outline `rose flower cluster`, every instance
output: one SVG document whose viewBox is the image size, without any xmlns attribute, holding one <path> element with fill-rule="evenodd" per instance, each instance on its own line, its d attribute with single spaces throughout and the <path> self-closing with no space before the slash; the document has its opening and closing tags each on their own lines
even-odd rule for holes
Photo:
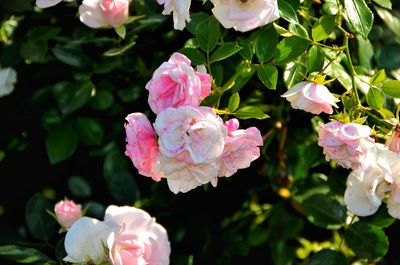
<svg viewBox="0 0 400 265">
<path fill-rule="evenodd" d="M 320 125 L 318 132 L 318 143 L 323 149 L 323 153 L 326 157 L 326 161 L 333 160 L 341 166 L 352 170 L 347 180 L 347 188 L 344 195 L 344 201 L 348 210 L 359 216 L 366 216 L 374 214 L 378 209 L 384 200 L 386 201 L 389 214 L 395 218 L 400 218 L 400 148 L 399 125 L 397 125 L 395 130 L 390 137 L 385 145 L 378 143 L 371 137 L 373 130 L 368 126 L 355 123 L 346 123 L 339 121 L 334 121 Z M 294 86 L 281 96 L 288 100 L 293 108 L 303 110 L 315 114 L 319 114 L 322 112 L 329 114 L 333 113 L 332 106 L 337 107 L 336 102 L 339 102 L 329 91 L 324 85 L 313 82 L 303 81 Z"/>
<path fill-rule="evenodd" d="M 157 115 L 153 127 L 144 113 L 131 113 L 126 118 L 126 155 L 130 157 L 134 165 L 142 175 L 150 177 L 156 181 L 166 178 L 171 191 L 175 193 L 186 192 L 199 186 L 210 182 L 213 186 L 217 185 L 218 177 L 228 177 L 234 174 L 239 169 L 249 167 L 251 162 L 260 156 L 259 146 L 263 146 L 263 140 L 259 130 L 254 127 L 244 130 L 239 128 L 239 123 L 237 119 L 231 119 L 225 122 L 216 114 L 213 108 L 198 105 L 210 93 L 211 85 L 211 78 L 208 74 L 197 71 L 192 68 L 190 59 L 179 53 L 174 53 L 168 61 L 163 63 L 154 73 L 152 79 L 147 83 L 146 88 L 149 92 L 148 102 L 152 111 Z"/>
</svg>

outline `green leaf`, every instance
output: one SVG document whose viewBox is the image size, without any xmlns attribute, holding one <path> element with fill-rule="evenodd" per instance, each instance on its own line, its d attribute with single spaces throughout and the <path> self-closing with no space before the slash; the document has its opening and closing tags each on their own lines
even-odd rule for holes
<svg viewBox="0 0 400 265">
<path fill-rule="evenodd" d="M 188 31 L 194 35 L 196 35 L 196 31 L 198 26 L 200 23 L 208 20 L 210 16 L 206 13 L 202 12 L 197 12 L 199 13 L 191 13 L 190 15 L 191 19 L 189 23 L 186 24 L 186 29 L 188 29 Z"/>
<path fill-rule="evenodd" d="M 240 39 L 239 40 L 239 44 L 242 48 L 239 52 L 239 53 L 242 57 L 243 58 L 247 60 L 251 61 L 253 57 L 253 47 L 252 43 L 248 40 L 244 38 Z"/>
<path fill-rule="evenodd" d="M 370 88 L 367 93 L 366 100 L 369 106 L 375 108 L 379 109 L 383 107 L 384 105 L 384 101 L 385 101 L 384 97 L 381 93 L 380 90 L 375 87 L 370 87 Z"/>
<path fill-rule="evenodd" d="M 368 224 L 361 222 L 357 222 L 349 227 L 346 231 L 344 235 L 347 244 L 356 254 L 358 256 L 362 258 L 372 259 L 384 256 L 387 252 L 389 243 L 387 238 L 383 230 L 377 227 L 368 225 Z"/>
<path fill-rule="evenodd" d="M 345 17 L 350 26 L 354 29 L 356 33 L 361 35 L 365 39 L 367 39 L 370 31 L 371 31 L 374 19 L 373 14 L 366 4 L 365 0 L 344 0 L 345 12 L 346 16 Z"/>
<path fill-rule="evenodd" d="M 193 65 L 197 65 L 206 64 L 206 58 L 203 52 L 202 53 L 199 49 L 191 48 L 182 48 L 184 49 L 180 49 L 180 52 L 188 57 L 191 61 Z"/>
<path fill-rule="evenodd" d="M 100 91 L 96 91 L 96 94 L 91 103 L 92 108 L 96 110 L 105 110 L 111 107 L 114 101 L 114 97 L 112 93 L 106 90 L 98 90 Z"/>
<path fill-rule="evenodd" d="M 259 62 L 263 63 L 271 59 L 273 55 L 273 51 L 275 48 L 278 42 L 278 34 L 275 29 L 276 28 L 270 27 L 269 28 L 261 32 L 261 33 L 258 37 L 255 42 L 255 51 L 257 58 Z"/>
<path fill-rule="evenodd" d="M 140 196 L 140 192 L 134 179 L 132 174 L 128 171 L 128 160 L 123 156 L 121 151 L 115 149 L 106 155 L 103 167 L 103 171 L 105 179 L 108 189 L 112 195 L 113 199 L 122 204 L 133 204 Z"/>
<path fill-rule="evenodd" d="M 53 211 L 51 204 L 45 199 L 43 195 L 39 193 L 35 193 L 29 200 L 27 204 L 25 213 L 25 217 L 29 231 L 35 238 L 39 240 L 48 241 L 51 237 L 55 231 L 56 223 L 53 217 L 46 212 L 48 211 Z"/>
<path fill-rule="evenodd" d="M 347 90 L 351 89 L 352 85 L 351 77 L 344 68 L 341 64 L 335 62 L 331 64 L 331 70 L 328 74 L 330 77 L 335 78 L 341 83 L 343 87 Z"/>
<path fill-rule="evenodd" d="M 50 129 L 58 126 L 62 123 L 62 119 L 59 112 L 56 108 L 49 108 L 51 109 L 47 109 L 43 114 L 41 119 L 42 125 L 45 129 L 49 130 Z"/>
<path fill-rule="evenodd" d="M 56 264 L 56 262 L 51 260 L 48 256 L 41 252 L 33 248 L 26 247 L 17 245 L 1 245 L 0 248 L 0 257 L 19 263 L 26 264 L 41 264 L 45 265 L 52 264 Z"/>
<path fill-rule="evenodd" d="M 235 54 L 242 49 L 236 42 L 226 42 L 216 49 L 212 54 L 210 58 L 210 63 L 212 63 L 223 60 Z"/>
<path fill-rule="evenodd" d="M 399 68 L 400 62 L 400 44 L 395 42 L 387 44 L 381 49 L 381 51 L 377 59 L 378 63 L 379 68 L 384 68 L 387 70 L 394 70 Z"/>
<path fill-rule="evenodd" d="M 304 213 L 309 221 L 315 225 L 327 229 L 337 229 L 344 225 L 346 218 L 346 210 L 339 202 L 324 195 L 314 195 L 303 202 Z"/>
<path fill-rule="evenodd" d="M 233 113 L 237 118 L 242 119 L 249 119 L 253 118 L 256 119 L 265 119 L 270 117 L 262 111 L 262 110 L 257 107 L 253 106 L 246 106 L 244 107 L 239 109 L 235 112 Z"/>
<path fill-rule="evenodd" d="M 373 75 L 370 80 L 370 84 L 375 85 L 382 83 L 386 80 L 386 74 L 384 69 L 382 69 L 380 70 Z"/>
<path fill-rule="evenodd" d="M 391 97 L 396 98 L 400 98 L 400 81 L 398 80 L 388 80 L 384 82 L 383 83 L 381 89 L 383 93 Z"/>
<path fill-rule="evenodd" d="M 240 91 L 243 87 L 252 77 L 256 71 L 255 67 L 247 67 L 245 68 L 244 68 L 241 75 L 235 80 L 234 84 L 231 89 L 232 93 L 236 93 Z"/>
<path fill-rule="evenodd" d="M 220 36 L 220 25 L 218 21 L 213 17 L 211 17 L 206 21 L 204 21 L 200 23 L 196 29 L 196 37 L 198 40 L 201 49 L 205 51 L 205 52 L 209 52 L 213 50 L 216 46 L 218 42 L 218 40 Z"/>
<path fill-rule="evenodd" d="M 103 137 L 104 133 L 103 129 L 101 125 L 97 120 L 90 118 L 82 117 L 78 117 L 76 121 L 76 127 L 78 131 L 80 139 L 86 144 L 89 145 L 100 145 L 102 142 Z"/>
<path fill-rule="evenodd" d="M 317 72 L 321 70 L 322 70 L 324 63 L 325 57 L 323 53 L 319 47 L 317 46 L 311 46 L 307 54 L 307 68 L 309 73 L 313 72 Z"/>
<path fill-rule="evenodd" d="M 52 91 L 55 98 L 61 111 L 64 115 L 69 114 L 84 106 L 90 99 L 92 94 L 93 85 L 90 81 L 74 82 L 69 82 L 63 81 L 58 83 L 54 86 Z"/>
<path fill-rule="evenodd" d="M 335 16 L 327 15 L 320 17 L 316 23 L 314 25 L 312 29 L 312 37 L 315 41 L 319 41 L 327 39 L 332 32 L 335 26 Z"/>
<path fill-rule="evenodd" d="M 336 15 L 338 13 L 339 9 L 338 3 L 335 1 L 324 1 L 322 8 L 323 13 L 327 15 Z"/>
<path fill-rule="evenodd" d="M 294 34 L 304 38 L 308 39 L 309 37 L 307 30 L 300 24 L 296 24 L 290 23 L 289 26 L 289 31 L 293 33 L 296 33 Z"/>
<path fill-rule="evenodd" d="M 257 73 L 258 77 L 263 84 L 269 89 L 271 89 L 275 90 L 277 85 L 278 77 L 278 71 L 276 67 L 272 65 L 264 65 L 260 67 L 259 67 L 257 71 Z"/>
<path fill-rule="evenodd" d="M 229 100 L 228 105 L 228 110 L 229 112 L 233 112 L 239 107 L 240 101 L 240 97 L 238 93 L 233 93 L 235 94 L 232 94 Z"/>
<path fill-rule="evenodd" d="M 374 0 L 372 1 L 383 7 L 388 9 L 392 9 L 392 5 L 391 0 Z"/>
<path fill-rule="evenodd" d="M 82 69 L 83 68 L 88 68 L 90 65 L 90 59 L 84 54 L 82 50 L 76 48 L 70 47 L 63 47 L 59 46 L 54 48 L 53 47 L 52 51 L 56 58 L 60 61 L 68 65 L 78 68 Z"/>
<path fill-rule="evenodd" d="M 286 65 L 285 69 L 283 73 L 283 80 L 285 84 L 288 89 L 292 87 L 299 82 L 303 80 L 306 75 L 307 70 L 305 65 L 301 63 L 297 62 L 293 62 Z"/>
<path fill-rule="evenodd" d="M 126 27 L 123 25 L 120 26 L 115 28 L 114 29 L 118 36 L 122 38 L 123 39 L 125 39 L 126 33 Z"/>
<path fill-rule="evenodd" d="M 87 198 L 91 196 L 92 192 L 90 185 L 87 180 L 79 176 L 73 176 L 68 178 L 68 187 L 72 194 L 77 197 L 82 198 Z"/>
<path fill-rule="evenodd" d="M 310 44 L 310 41 L 304 39 L 296 36 L 292 36 L 284 39 L 278 44 L 275 51 L 273 55 L 276 64 L 283 64 L 288 62 L 296 58 L 305 52 Z"/>
<path fill-rule="evenodd" d="M 54 251 L 55 255 L 55 257 L 57 260 L 61 260 L 67 256 L 68 255 L 65 249 L 64 244 L 65 238 L 61 238 L 57 243 Z"/>
<path fill-rule="evenodd" d="M 287 2 L 284 0 L 278 0 L 278 4 L 279 12 L 280 17 L 289 22 L 290 23 L 292 23 L 299 24 L 299 23 L 296 12 L 292 6 Z"/>
<path fill-rule="evenodd" d="M 41 40 L 46 41 L 50 39 L 52 39 L 58 35 L 61 30 L 61 28 L 56 27 L 42 26 L 38 26 L 31 29 L 27 32 L 27 36 L 29 40 Z"/>
<path fill-rule="evenodd" d="M 78 135 L 71 127 L 67 126 L 66 127 L 62 127 L 50 130 L 46 138 L 45 145 L 46 143 L 46 148 L 49 160 L 51 164 L 55 164 L 63 161 L 73 155 L 76 149 L 78 142 Z"/>
<path fill-rule="evenodd" d="M 400 38 L 400 18 L 395 14 L 394 14 L 388 10 L 387 10 L 383 8 L 375 7 L 375 9 L 378 15 L 384 22 L 387 26 L 397 37 L 398 38 Z"/>
<path fill-rule="evenodd" d="M 224 70 L 223 66 L 219 63 L 215 63 L 211 65 L 211 73 L 212 77 L 217 85 L 220 86 L 221 86 L 223 79 L 223 70 Z"/>
<path fill-rule="evenodd" d="M 357 35 L 356 38 L 357 38 L 358 46 L 357 52 L 360 63 L 360 65 L 366 67 L 367 69 L 371 69 L 371 61 L 373 58 L 375 54 L 374 53 L 374 48 L 371 42 L 367 38 L 366 40 L 361 37 Z"/>
<path fill-rule="evenodd" d="M 46 55 L 47 53 L 48 47 L 46 42 L 42 40 L 33 40 L 21 44 L 21 48 L 20 53 L 22 58 L 33 62 L 37 62 L 41 63 L 45 62 Z"/>
<path fill-rule="evenodd" d="M 340 251 L 336 251 L 329 249 L 324 249 L 312 256 L 312 258 L 304 265 L 345 265 L 349 264 L 347 257 L 341 252 Z"/>
</svg>

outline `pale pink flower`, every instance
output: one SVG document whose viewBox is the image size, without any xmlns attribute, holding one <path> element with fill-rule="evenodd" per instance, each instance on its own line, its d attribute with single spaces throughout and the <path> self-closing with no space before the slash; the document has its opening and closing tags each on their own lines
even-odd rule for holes
<svg viewBox="0 0 400 265">
<path fill-rule="evenodd" d="M 395 218 L 400 219 L 400 180 L 398 175 L 397 178 L 392 181 L 391 186 L 390 196 L 388 200 L 387 199 L 387 204 L 388 212 L 391 216 Z"/>
<path fill-rule="evenodd" d="M 324 85 L 308 81 L 304 81 L 297 84 L 290 89 L 285 93 L 281 96 L 286 98 L 291 104 L 292 108 L 297 109 L 301 109 L 305 111 L 310 112 L 314 114 L 319 114 L 322 112 L 329 114 L 333 113 L 332 105 L 337 108 L 336 102 L 340 101 L 334 97 Z"/>
<path fill-rule="evenodd" d="M 83 23 L 92 28 L 97 28 L 110 26 L 112 27 L 116 27 L 120 26 L 125 23 L 128 19 L 129 13 L 129 8 L 130 0 L 84 0 L 79 8 L 80 19 Z"/>
<path fill-rule="evenodd" d="M 400 152 L 400 125 L 398 124 L 395 129 L 392 133 L 389 139 L 387 140 L 386 145 L 388 148 L 390 150 L 394 152 Z"/>
<path fill-rule="evenodd" d="M 224 150 L 222 155 L 218 162 L 220 167 L 218 175 L 228 177 L 233 175 L 237 170 L 249 167 L 252 161 L 256 160 L 260 155 L 260 150 L 259 146 L 263 146 L 263 140 L 260 131 L 255 127 L 251 127 L 245 130 L 238 130 L 239 124 L 238 119 L 231 119 L 225 123 L 228 133 L 225 143 Z"/>
<path fill-rule="evenodd" d="M 100 221 L 92 218 L 83 217 L 76 222 L 67 233 L 64 244 L 67 255 L 63 260 L 70 262 L 82 264 L 98 264 L 102 262 L 111 262 L 112 265 L 168 265 L 171 250 L 166 230 L 160 225 L 145 211 L 133 207 L 123 206 L 125 207 L 109 206 L 106 210 L 104 221 Z"/>
<path fill-rule="evenodd" d="M 157 157 L 159 150 L 156 138 L 155 132 L 146 116 L 142 113 L 131 113 L 126 117 L 127 123 L 125 124 L 126 138 L 127 143 L 126 148 L 125 154 L 131 159 L 134 165 L 142 175 L 152 177 L 153 180 L 160 181 L 161 176 L 153 170 L 154 165 L 159 162 Z"/>
<path fill-rule="evenodd" d="M 183 106 L 176 108 L 167 108 L 157 116 L 154 127 L 159 137 L 158 141 L 161 154 L 168 158 L 174 158 L 188 160 L 184 162 L 197 164 L 214 162 L 223 153 L 224 143 L 226 136 L 226 129 L 221 118 L 216 114 L 212 108 L 206 107 Z"/>
<path fill-rule="evenodd" d="M 323 148 L 323 152 L 326 156 L 327 161 L 331 160 L 335 161 L 345 168 L 350 168 L 354 169 L 359 167 L 365 157 L 367 150 L 366 143 L 375 141 L 368 135 L 371 135 L 372 131 L 368 126 L 352 123 L 344 124 L 346 123 L 335 121 L 320 126 L 318 133 L 319 136 L 318 143 Z"/>
<path fill-rule="evenodd" d="M 63 227 L 67 228 L 71 227 L 73 223 L 82 217 L 82 212 L 81 205 L 76 205 L 73 201 L 67 200 L 62 200 L 57 203 L 54 208 L 55 213 L 57 222 Z"/>
<path fill-rule="evenodd" d="M 211 86 L 211 79 L 210 75 L 195 71 L 191 66 L 191 62 L 185 55 L 178 53 L 174 53 L 168 61 L 161 64 L 161 66 L 154 72 L 151 80 L 146 84 L 146 88 L 149 92 L 148 102 L 153 112 L 157 114 L 169 107 L 177 107 L 185 105 L 189 105 L 198 106 L 200 101 L 210 94 Z"/>
<path fill-rule="evenodd" d="M 360 216 L 365 216 L 370 215 L 376 212 L 381 204 L 384 197 L 388 191 L 392 194 L 388 202 L 389 213 L 392 215 L 397 215 L 400 206 L 399 202 L 398 185 L 397 181 L 400 171 L 400 154 L 392 152 L 382 145 L 383 144 L 367 142 L 367 152 L 365 162 L 358 168 L 352 171 L 347 181 L 347 188 L 344 197 L 344 201 L 349 211 L 350 211 Z"/>
<path fill-rule="evenodd" d="M 15 84 L 17 81 L 17 73 L 13 68 L 9 67 L 1 69 L 0 70 L 0 97 L 2 97 L 10 94 L 13 92 Z"/>
<path fill-rule="evenodd" d="M 217 20 L 226 28 L 233 28 L 238 31 L 245 32 L 267 24 L 279 18 L 278 5 L 276 0 L 211 0 L 214 6 L 212 11 Z"/>
<path fill-rule="evenodd" d="M 160 225 L 146 212 L 140 209 L 133 207 L 123 206 L 125 207 L 109 206 L 106 211 L 104 221 L 112 222 L 120 226 L 120 230 L 114 234 L 114 241 L 108 240 L 108 247 L 110 251 L 110 259 L 113 265 L 168 265 L 171 250 L 166 230 Z"/>
<path fill-rule="evenodd" d="M 162 13 L 164 15 L 169 15 L 173 12 L 174 29 L 181 30 L 185 29 L 186 22 L 190 22 L 190 15 L 189 11 L 191 3 L 191 0 L 157 0 L 157 4 L 164 5 L 164 9 Z"/>
<path fill-rule="evenodd" d="M 395 218 L 400 219 L 400 153 L 397 152 L 387 151 L 387 157 L 389 164 L 390 162 L 390 167 L 392 174 L 392 179 L 390 182 L 390 195 L 387 201 L 388 212 L 391 216 Z"/>
<path fill-rule="evenodd" d="M 185 158 L 183 154 L 179 156 L 179 160 L 174 158 L 168 158 L 160 153 L 159 157 L 160 163 L 156 165 L 157 170 L 163 173 L 164 176 L 167 180 L 168 185 L 171 191 L 175 193 L 182 192 L 184 193 L 204 184 L 211 182 L 213 186 L 216 186 L 216 180 L 218 172 L 218 166 L 216 162 L 206 163 L 201 163 L 199 164 L 187 162 L 190 158 Z"/>
<path fill-rule="evenodd" d="M 46 8 L 54 6 L 58 4 L 63 1 L 67 2 L 71 2 L 75 0 L 36 0 L 36 6 L 40 7 L 41 8 Z"/>
</svg>

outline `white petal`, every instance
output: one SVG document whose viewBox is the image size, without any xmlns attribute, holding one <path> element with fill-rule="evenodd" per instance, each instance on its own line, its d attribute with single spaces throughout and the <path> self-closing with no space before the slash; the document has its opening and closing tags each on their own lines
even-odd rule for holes
<svg viewBox="0 0 400 265">
<path fill-rule="evenodd" d="M 89 259 L 96 263 L 106 260 L 109 254 L 104 251 L 104 246 L 107 246 L 107 242 L 111 234 L 119 230 L 119 226 L 112 222 L 101 222 L 96 219 L 87 217 L 83 217 L 76 221 L 66 234 L 65 242 L 64 243 L 65 249 L 68 255 L 63 261 L 75 262 L 78 263 L 87 261 Z"/>
<path fill-rule="evenodd" d="M 347 184 L 347 188 L 344 195 L 344 200 L 348 210 L 359 216 L 366 216 L 374 214 L 378 209 L 381 203 L 381 200 L 377 199 L 377 197 L 370 196 L 369 192 L 365 188 L 365 184 L 362 179 L 363 172 L 361 170 L 357 170 L 352 172 L 349 177 Z"/>
</svg>

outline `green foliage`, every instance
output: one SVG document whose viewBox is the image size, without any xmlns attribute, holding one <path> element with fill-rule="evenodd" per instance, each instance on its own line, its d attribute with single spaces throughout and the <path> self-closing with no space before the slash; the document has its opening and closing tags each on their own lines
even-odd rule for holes
<svg viewBox="0 0 400 265">
<path fill-rule="evenodd" d="M 349 264 L 348 260 L 344 254 L 338 251 L 334 251 L 329 249 L 324 249 L 319 252 L 312 257 L 306 264 L 309 265 L 344 265 Z"/>
<path fill-rule="evenodd" d="M 304 213 L 309 221 L 317 226 L 328 229 L 337 229 L 342 226 L 343 226 L 346 218 L 346 211 L 344 207 L 338 202 L 324 195 L 314 195 L 303 202 Z"/>
<path fill-rule="evenodd" d="M 364 258 L 371 259 L 381 257 L 387 253 L 388 249 L 388 240 L 383 230 L 377 227 L 369 225 L 365 223 L 361 222 L 357 222 L 349 227 L 344 235 L 347 243 L 351 249 L 355 252 L 357 256 Z"/>
<path fill-rule="evenodd" d="M 21 264 L 41 264 L 45 265 L 56 264 L 56 262 L 52 260 L 43 253 L 33 248 L 15 245 L 1 245 L 0 248 L 0 256 L 5 258 L 6 259 L 17 262 Z"/>
<path fill-rule="evenodd" d="M 47 242 L 51 237 L 55 231 L 56 225 L 55 221 L 52 216 L 51 216 L 46 212 L 52 210 L 51 204 L 39 193 L 35 193 L 29 200 L 26 206 L 25 214 L 25 218 L 30 232 L 36 239 L 43 240 Z"/>
</svg>

